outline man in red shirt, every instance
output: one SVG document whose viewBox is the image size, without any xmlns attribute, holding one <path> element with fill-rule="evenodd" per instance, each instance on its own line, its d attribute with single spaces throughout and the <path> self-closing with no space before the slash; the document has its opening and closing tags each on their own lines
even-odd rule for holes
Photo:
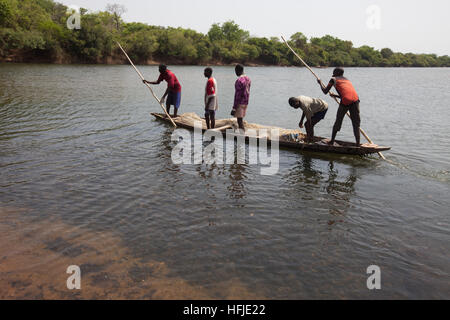
<svg viewBox="0 0 450 320">
<path fill-rule="evenodd" d="M 167 95 L 166 110 L 170 115 L 170 106 L 173 105 L 174 107 L 174 113 L 173 117 L 177 117 L 178 110 L 180 106 L 181 102 L 181 86 L 177 78 L 174 73 L 169 70 L 166 65 L 162 64 L 159 67 L 160 75 L 157 81 L 152 82 L 146 81 L 148 80 L 143 80 L 144 83 L 155 85 L 160 84 L 164 80 L 167 82 L 168 86 L 166 91 L 161 99 L 161 103 L 163 103 Z"/>
<path fill-rule="evenodd" d="M 208 79 L 205 90 L 205 118 L 208 129 L 215 129 L 215 114 L 218 108 L 217 91 L 217 81 L 212 76 L 213 70 L 209 67 L 204 70 L 204 76 Z"/>
<path fill-rule="evenodd" d="M 335 68 L 333 75 L 327 87 L 322 87 L 322 82 L 318 80 L 324 94 L 328 94 L 332 87 L 335 87 L 339 95 L 332 95 L 335 97 L 341 99 L 334 126 L 330 143 L 332 145 L 334 144 L 337 133 L 341 130 L 342 123 L 346 113 L 349 112 L 351 118 L 356 144 L 359 148 L 360 144 L 360 107 L 359 109 L 360 102 L 359 97 L 352 83 L 348 79 L 344 77 L 344 68 Z"/>
</svg>

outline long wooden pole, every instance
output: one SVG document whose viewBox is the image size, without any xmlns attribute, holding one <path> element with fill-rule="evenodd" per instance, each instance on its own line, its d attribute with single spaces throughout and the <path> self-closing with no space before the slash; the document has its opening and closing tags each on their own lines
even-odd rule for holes
<svg viewBox="0 0 450 320">
<path fill-rule="evenodd" d="M 154 93 L 152 89 L 149 84 L 145 83 L 145 84 L 149 89 L 153 96 L 157 101 L 163 110 L 164 112 L 170 120 L 175 128 L 178 127 L 168 113 L 166 109 L 161 102 L 161 101 Z M 122 47 L 118 41 L 117 43 L 119 47 L 127 58 L 130 63 L 138 74 L 143 81 L 145 79 L 141 72 L 138 70 L 131 60 L 126 52 Z"/>
<path fill-rule="evenodd" d="M 317 75 L 303 59 L 298 55 L 288 43 L 282 35 L 281 37 L 283 41 L 284 41 L 287 46 L 293 53 L 305 66 L 315 77 L 316 79 L 320 81 L 322 87 L 325 87 L 323 83 L 319 77 Z M 367 140 L 369 143 L 373 144 L 373 142 L 370 138 L 361 127 L 360 131 Z M 341 104 L 340 103 L 337 98 L 333 95 L 331 91 L 329 93 L 332 98 L 339 104 Z M 385 156 L 380 152 L 378 152 L 378 154 L 382 159 L 386 160 Z M 347 116 L 350 117 L 350 115 L 347 111 Z"/>
</svg>

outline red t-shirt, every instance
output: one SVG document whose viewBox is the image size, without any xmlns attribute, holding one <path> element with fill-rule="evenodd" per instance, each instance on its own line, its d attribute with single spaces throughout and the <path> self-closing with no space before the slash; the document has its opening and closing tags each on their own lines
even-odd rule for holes
<svg viewBox="0 0 450 320">
<path fill-rule="evenodd" d="M 216 95 L 216 82 L 214 78 L 212 77 L 208 79 L 206 89 L 206 95 L 208 96 L 212 96 Z"/>
<path fill-rule="evenodd" d="M 333 77 L 330 81 L 335 87 L 341 97 L 341 103 L 346 106 L 350 105 L 358 101 L 359 97 L 353 85 L 347 78 L 343 77 Z"/>
<path fill-rule="evenodd" d="M 164 80 L 168 83 L 168 87 L 170 91 L 175 92 L 181 92 L 181 86 L 177 78 L 174 73 L 169 70 L 166 70 L 166 72 L 161 74 L 160 75 L 157 81 L 158 84 L 162 82 Z"/>
</svg>

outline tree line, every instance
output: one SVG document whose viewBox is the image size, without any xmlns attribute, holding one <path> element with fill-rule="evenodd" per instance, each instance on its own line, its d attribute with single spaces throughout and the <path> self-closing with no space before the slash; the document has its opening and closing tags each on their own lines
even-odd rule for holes
<svg viewBox="0 0 450 320">
<path fill-rule="evenodd" d="M 213 24 L 206 35 L 190 29 L 154 26 L 137 22 L 125 23 L 120 16 L 127 10 L 121 5 L 109 5 L 104 11 L 92 13 L 85 9 L 80 9 L 81 28 L 72 30 L 67 27 L 67 20 L 73 14 L 65 5 L 49 0 L 0 0 L 0 58 L 7 61 L 35 61 L 79 63 L 119 63 L 123 61 L 122 55 L 115 44 L 115 40 L 121 42 L 133 60 L 139 63 L 149 63 L 159 61 L 164 61 L 174 64 L 190 64 L 194 65 L 243 63 L 248 64 L 291 66 L 299 66 L 300 63 L 279 38 L 252 37 L 248 31 L 243 30 L 233 21 Z M 419 54 L 394 52 L 388 48 L 377 50 L 369 46 L 354 47 L 352 42 L 343 40 L 330 36 L 308 38 L 299 31 L 290 37 L 289 42 L 310 66 L 377 67 L 450 67 L 450 57 L 431 54 Z"/>
</svg>

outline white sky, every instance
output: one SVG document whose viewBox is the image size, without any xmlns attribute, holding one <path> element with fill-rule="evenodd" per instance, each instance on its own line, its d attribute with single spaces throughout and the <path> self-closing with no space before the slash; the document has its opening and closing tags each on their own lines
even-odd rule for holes
<svg viewBox="0 0 450 320">
<path fill-rule="evenodd" d="M 430 0 L 426 1 L 410 0 L 255 0 L 145 0 L 54 0 L 67 5 L 74 5 L 95 11 L 104 10 L 108 3 L 116 3 L 124 5 L 128 10 L 123 17 L 126 22 L 141 22 L 153 25 L 189 28 L 206 34 L 212 24 L 233 20 L 252 35 L 262 37 L 281 36 L 289 37 L 294 33 L 300 31 L 308 37 L 319 37 L 327 34 L 353 42 L 355 46 L 369 45 L 378 49 L 389 47 L 395 51 L 421 53 L 435 53 L 441 55 L 450 55 L 450 0 Z M 377 22 L 367 12 L 368 7 L 375 5 L 380 9 L 379 29 L 368 28 L 368 20 Z"/>
</svg>

